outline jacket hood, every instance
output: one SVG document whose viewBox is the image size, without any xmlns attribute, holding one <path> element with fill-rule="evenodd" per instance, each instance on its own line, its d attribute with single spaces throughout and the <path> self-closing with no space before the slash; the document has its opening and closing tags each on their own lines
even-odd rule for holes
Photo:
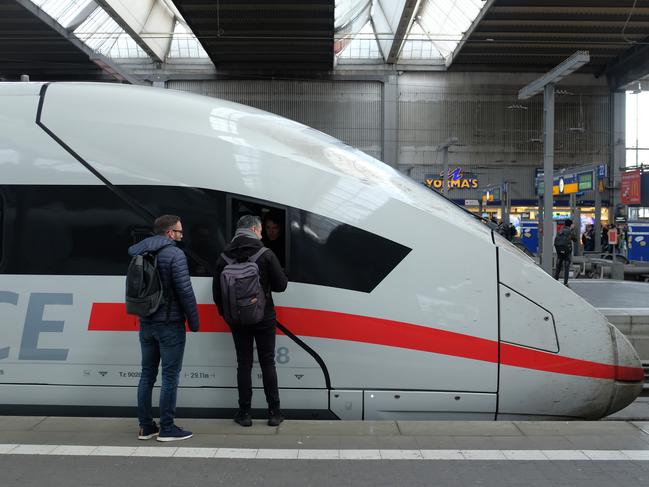
<svg viewBox="0 0 649 487">
<path fill-rule="evenodd" d="M 225 255 L 238 261 L 244 260 L 259 250 L 264 245 L 259 239 L 243 236 L 239 236 L 232 241 L 224 250 Z"/>
<path fill-rule="evenodd" d="M 133 245 L 128 249 L 128 253 L 130 256 L 141 255 L 148 252 L 156 252 L 167 246 L 174 246 L 176 245 L 175 241 L 160 235 L 156 235 L 147 238 L 138 243 Z"/>
</svg>

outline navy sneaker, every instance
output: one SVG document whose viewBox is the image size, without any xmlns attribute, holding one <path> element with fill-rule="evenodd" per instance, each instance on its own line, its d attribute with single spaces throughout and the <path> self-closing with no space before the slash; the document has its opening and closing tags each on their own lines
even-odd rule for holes
<svg viewBox="0 0 649 487">
<path fill-rule="evenodd" d="M 184 430 L 176 425 L 172 425 L 171 429 L 166 431 L 165 430 L 161 430 L 158 436 L 157 441 L 164 442 L 176 441 L 188 439 L 192 437 L 193 433 L 190 431 Z"/>
<path fill-rule="evenodd" d="M 138 438 L 140 440 L 148 440 L 158 435 L 159 433 L 159 427 L 154 421 L 151 425 L 140 427 Z"/>
<path fill-rule="evenodd" d="M 249 410 L 245 410 L 240 408 L 237 412 L 234 418 L 235 422 L 244 427 L 248 427 L 252 426 L 252 418 Z"/>
<path fill-rule="evenodd" d="M 281 422 L 283 422 L 284 419 L 279 408 L 275 408 L 277 409 L 269 409 L 269 414 L 268 425 L 271 426 L 279 426 Z"/>
</svg>

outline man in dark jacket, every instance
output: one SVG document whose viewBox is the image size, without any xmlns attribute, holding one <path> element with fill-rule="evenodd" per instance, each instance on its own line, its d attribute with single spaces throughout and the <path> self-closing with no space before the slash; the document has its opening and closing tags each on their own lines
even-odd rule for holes
<svg viewBox="0 0 649 487">
<path fill-rule="evenodd" d="M 230 326 L 237 355 L 237 380 L 239 396 L 239 409 L 234 420 L 242 426 L 252 426 L 251 412 L 252 386 L 251 376 L 253 360 L 253 340 L 256 344 L 259 362 L 262 371 L 264 390 L 268 406 L 269 419 L 267 423 L 271 426 L 278 426 L 283 420 L 280 410 L 280 402 L 275 361 L 276 317 L 271 291 L 280 293 L 286 289 L 288 280 L 282 269 L 277 257 L 271 250 L 267 250 L 257 260 L 262 287 L 267 297 L 263 320 L 255 324 Z M 260 218 L 252 215 L 245 215 L 239 219 L 234 238 L 224 251 L 225 256 L 238 262 L 245 262 L 263 247 L 261 240 L 262 226 Z M 221 255 L 216 264 L 216 273 L 213 282 L 213 297 L 221 315 L 223 315 L 223 308 L 220 278 L 226 263 Z"/>
<path fill-rule="evenodd" d="M 191 437 L 192 433 L 174 425 L 177 389 L 186 340 L 186 320 L 192 332 L 198 331 L 199 323 L 196 300 L 192 287 L 185 253 L 175 244 L 182 239 L 183 233 L 182 224 L 179 217 L 174 215 L 164 215 L 154 220 L 154 235 L 130 247 L 127 252 L 132 256 L 148 253 L 157 253 L 158 268 L 164 290 L 165 302 L 158 310 L 151 315 L 140 319 L 140 330 L 139 334 L 142 356 L 142 370 L 138 388 L 138 416 L 140 428 L 138 438 L 144 440 L 158 435 L 158 441 L 184 440 Z M 162 367 L 162 384 L 160 394 L 160 429 L 152 419 L 152 393 L 160 363 Z"/>
<path fill-rule="evenodd" d="M 569 271 L 572 260 L 572 251 L 573 247 L 572 243 L 579 241 L 572 228 L 572 220 L 566 218 L 563 228 L 558 232 L 554 242 L 555 249 L 557 253 L 557 261 L 554 276 L 555 280 L 558 280 L 562 269 L 564 272 L 564 285 L 568 286 Z"/>
</svg>

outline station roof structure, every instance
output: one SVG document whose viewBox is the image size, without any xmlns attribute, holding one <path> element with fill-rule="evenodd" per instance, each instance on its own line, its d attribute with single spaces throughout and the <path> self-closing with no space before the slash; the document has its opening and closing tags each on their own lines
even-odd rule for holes
<svg viewBox="0 0 649 487">
<path fill-rule="evenodd" d="M 588 49 L 592 61 L 581 71 L 608 76 L 611 87 L 618 88 L 649 75 L 649 0 L 309 0 L 35 0 L 0 0 L 0 79 L 16 79 L 25 72 L 33 79 L 108 79 L 130 82 L 152 81 L 162 73 L 201 77 L 254 75 L 321 76 L 350 69 L 451 70 L 460 71 L 545 72 L 577 50 Z"/>
</svg>

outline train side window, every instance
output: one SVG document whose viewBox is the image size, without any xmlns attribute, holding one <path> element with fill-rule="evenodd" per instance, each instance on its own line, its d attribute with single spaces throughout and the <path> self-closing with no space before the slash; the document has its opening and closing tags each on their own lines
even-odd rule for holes
<svg viewBox="0 0 649 487">
<path fill-rule="evenodd" d="M 81 186 L 73 185 L 17 185 L 3 188 L 7 201 L 11 202 L 13 236 L 4 242 L 5 261 L 1 272 L 12 274 L 81 275 L 125 275 L 129 260 L 127 250 L 129 246 L 151 235 L 152 220 L 141 216 L 104 185 Z M 139 202 L 154 215 L 175 214 L 181 216 L 185 230 L 183 242 L 188 254 L 189 269 L 192 276 L 212 276 L 211 268 L 225 245 L 225 198 L 222 192 L 183 187 L 153 186 L 121 186 L 122 190 Z M 43 251 L 43 236 L 52 237 L 47 239 L 47 251 Z"/>
<path fill-rule="evenodd" d="M 151 228 L 147 228 L 143 227 L 144 228 L 135 228 L 131 229 L 131 243 L 134 244 L 138 243 L 143 240 L 153 235 L 153 232 Z"/>
<path fill-rule="evenodd" d="M 211 277 L 213 273 L 213 268 L 216 261 L 226 244 L 226 206 L 224 193 L 212 190 L 197 188 L 162 186 L 122 186 L 121 189 L 138 201 L 156 216 L 167 214 L 177 215 L 181 218 L 184 230 L 182 245 L 186 254 L 191 276 Z M 140 227 L 133 228 L 132 233 L 133 238 L 147 237 L 151 227 Z"/>
<path fill-rule="evenodd" d="M 287 269 L 288 265 L 286 257 L 288 254 L 287 250 L 288 246 L 286 219 L 286 209 L 280 206 L 271 204 L 265 201 L 238 196 L 229 198 L 230 214 L 228 233 L 231 239 L 234 235 L 237 221 L 244 215 L 256 215 L 260 217 L 262 221 L 262 240 L 263 244 L 274 252 L 283 268 Z"/>
</svg>

